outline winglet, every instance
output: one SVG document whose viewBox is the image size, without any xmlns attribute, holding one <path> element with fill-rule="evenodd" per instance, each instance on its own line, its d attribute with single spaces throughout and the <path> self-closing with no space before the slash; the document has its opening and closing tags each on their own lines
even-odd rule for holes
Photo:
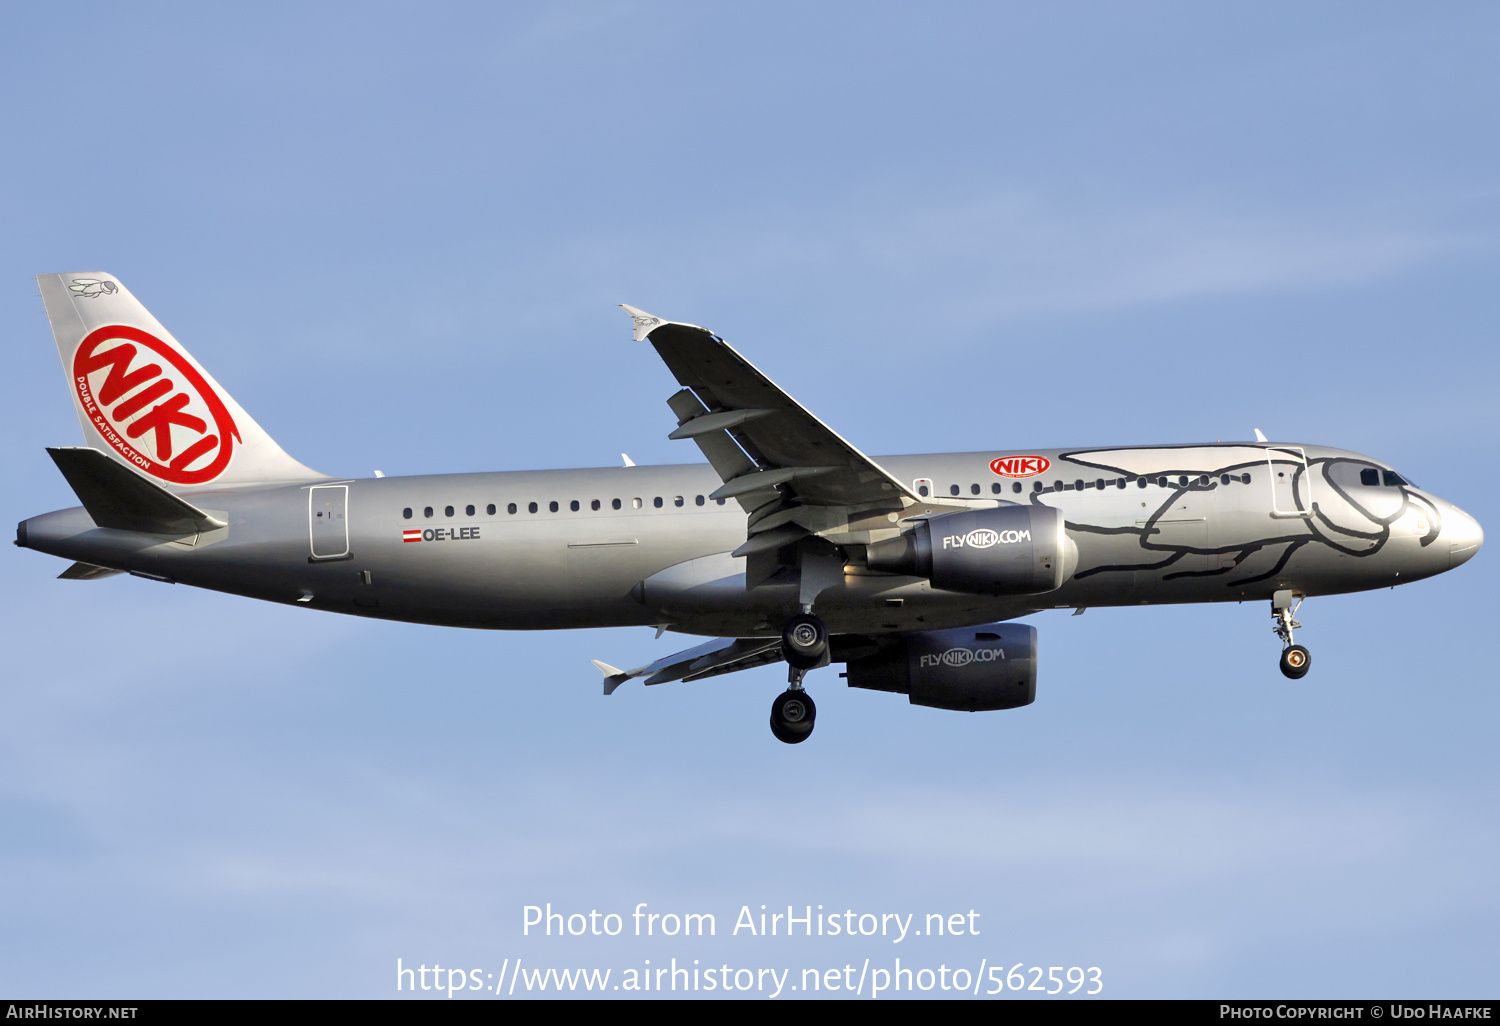
<svg viewBox="0 0 1500 1026">
<path fill-rule="evenodd" d="M 662 319 L 627 304 L 619 304 L 632 317 L 634 324 L 634 341 L 644 341 L 653 329 L 667 322 Z"/>
<path fill-rule="evenodd" d="M 592 664 L 604 675 L 603 688 L 603 694 L 607 696 L 612 694 L 615 689 L 631 677 L 630 675 L 608 664 L 598 660 L 591 660 Z"/>
<path fill-rule="evenodd" d="M 1254 429 L 1255 439 L 1257 442 L 1264 443 L 1268 441 L 1267 437 L 1262 433 L 1259 428 Z"/>
</svg>

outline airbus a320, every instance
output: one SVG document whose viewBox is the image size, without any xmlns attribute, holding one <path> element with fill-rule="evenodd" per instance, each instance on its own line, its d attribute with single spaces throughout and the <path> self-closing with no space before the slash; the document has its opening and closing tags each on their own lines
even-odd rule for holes
<svg viewBox="0 0 1500 1026">
<path fill-rule="evenodd" d="M 714 639 L 632 670 L 597 661 L 606 696 L 628 681 L 690 681 L 784 661 L 790 682 L 769 713 L 774 737 L 795 744 L 812 734 L 817 709 L 804 684 L 810 670 L 841 662 L 849 687 L 904 694 L 913 705 L 968 711 L 1014 709 L 1035 701 L 1037 631 L 1015 620 L 1046 609 L 1250 600 L 1269 603 L 1286 677 L 1306 675 L 1311 654 L 1293 638 L 1303 598 L 1389 587 L 1444 573 L 1473 557 L 1484 539 L 1476 520 L 1372 456 L 1301 442 L 1250 441 L 869 457 L 833 431 L 710 331 L 629 308 L 636 342 L 649 341 L 681 387 L 666 400 L 676 422 L 668 437 L 694 443 L 708 463 L 334 480 L 291 459 L 112 274 L 78 272 L 37 276 L 86 445 L 47 450 L 82 505 L 22 520 L 15 544 L 73 561 L 61 578 L 92 581 L 124 573 L 325 611 L 409 622 L 486 629 L 558 629 L 645 625 Z"/>
</svg>

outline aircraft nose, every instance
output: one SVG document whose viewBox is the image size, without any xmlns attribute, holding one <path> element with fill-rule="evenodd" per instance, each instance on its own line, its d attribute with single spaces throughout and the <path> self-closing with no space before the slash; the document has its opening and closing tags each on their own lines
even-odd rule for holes
<svg viewBox="0 0 1500 1026">
<path fill-rule="evenodd" d="M 1474 518 L 1450 504 L 1445 512 L 1442 534 L 1449 542 L 1450 556 L 1449 562 L 1450 568 L 1457 567 L 1468 560 L 1479 551 L 1483 542 L 1483 530 Z"/>
</svg>

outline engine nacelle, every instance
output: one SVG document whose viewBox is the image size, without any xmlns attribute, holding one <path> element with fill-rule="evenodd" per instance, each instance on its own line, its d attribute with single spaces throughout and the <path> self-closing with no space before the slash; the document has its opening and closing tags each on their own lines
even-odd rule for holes
<svg viewBox="0 0 1500 1026">
<path fill-rule="evenodd" d="M 949 630 L 911 633 L 880 638 L 877 652 L 847 661 L 847 684 L 853 687 L 907 694 L 912 705 L 962 711 L 1010 709 L 1030 704 L 1035 700 L 1036 658 L 1036 630 L 1031 625 L 1008 623 Z"/>
<path fill-rule="evenodd" d="M 899 537 L 870 544 L 866 554 L 870 569 L 927 578 L 938 588 L 959 592 L 1000 595 L 1042 594 L 1060 588 L 1077 563 L 1076 547 L 1066 535 L 1064 520 L 1058 508 L 1041 505 L 1013 505 L 949 513 L 920 521 Z"/>
</svg>

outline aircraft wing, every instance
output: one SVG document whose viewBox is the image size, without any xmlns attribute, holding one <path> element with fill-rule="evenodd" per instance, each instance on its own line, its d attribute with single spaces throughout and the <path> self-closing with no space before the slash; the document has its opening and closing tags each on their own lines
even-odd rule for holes
<svg viewBox="0 0 1500 1026">
<path fill-rule="evenodd" d="M 633 678 L 646 677 L 645 684 L 650 685 L 679 680 L 691 681 L 781 661 L 783 657 L 779 638 L 720 638 L 681 652 L 664 657 L 634 670 L 622 671 L 597 660 L 593 663 L 604 675 L 604 694 L 609 695 L 621 684 Z"/>
<path fill-rule="evenodd" d="M 895 510 L 919 501 L 899 480 L 820 421 L 716 335 L 699 326 L 662 320 L 633 307 L 623 306 L 635 321 L 635 340 L 649 340 L 678 381 L 691 395 L 678 394 L 668 401 L 680 420 L 670 439 L 691 438 L 699 444 L 725 482 L 711 497 L 739 499 L 747 510 L 757 509 L 780 496 L 804 505 L 858 507 L 886 504 Z"/>
</svg>

